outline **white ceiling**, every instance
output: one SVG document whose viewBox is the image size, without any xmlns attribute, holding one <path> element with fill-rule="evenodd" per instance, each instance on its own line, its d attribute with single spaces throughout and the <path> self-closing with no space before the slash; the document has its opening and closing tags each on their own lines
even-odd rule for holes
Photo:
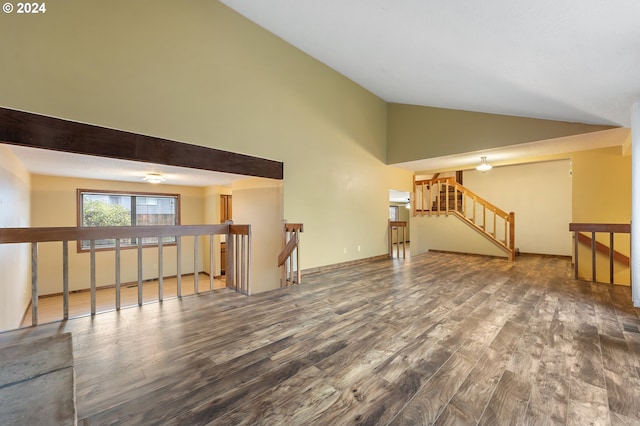
<svg viewBox="0 0 640 426">
<path fill-rule="evenodd" d="M 225 4 L 389 102 L 430 106 L 595 124 L 630 126 L 631 104 L 640 99 L 640 0 L 538 0 L 534 1 L 490 0 L 479 1 L 459 0 L 438 1 L 432 0 L 220 0 Z"/>
<path fill-rule="evenodd" d="M 180 167 L 155 164 L 68 153 L 20 146 L 7 145 L 12 152 L 17 156 L 28 171 L 34 174 L 119 181 L 136 182 L 142 182 L 147 173 L 160 173 L 166 180 L 163 184 L 201 187 L 215 185 L 228 185 L 236 180 L 248 178 L 246 176 Z"/>
</svg>

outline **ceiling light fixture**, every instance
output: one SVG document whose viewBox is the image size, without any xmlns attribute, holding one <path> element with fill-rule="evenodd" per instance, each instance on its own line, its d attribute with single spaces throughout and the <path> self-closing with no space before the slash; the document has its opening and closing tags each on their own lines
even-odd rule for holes
<svg viewBox="0 0 640 426">
<path fill-rule="evenodd" d="M 479 171 L 484 172 L 492 169 L 492 164 L 491 166 L 488 162 L 487 164 L 486 156 L 482 156 L 481 159 L 481 163 L 475 168 Z"/>
<path fill-rule="evenodd" d="M 147 173 L 143 180 L 149 183 L 156 184 L 161 183 L 165 181 L 165 178 L 159 173 Z"/>
</svg>

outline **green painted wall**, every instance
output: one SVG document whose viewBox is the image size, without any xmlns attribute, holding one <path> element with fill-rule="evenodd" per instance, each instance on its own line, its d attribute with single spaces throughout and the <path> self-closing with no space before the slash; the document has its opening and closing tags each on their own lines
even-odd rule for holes
<svg viewBox="0 0 640 426">
<path fill-rule="evenodd" d="M 388 106 L 388 136 L 387 159 L 388 164 L 392 164 L 501 147 L 611 129 L 611 127 L 520 117 L 447 109 L 391 103 Z"/>
<path fill-rule="evenodd" d="M 361 87 L 249 21 L 217 1 L 203 0 L 180 2 L 142 0 L 138 1 L 88 2 L 84 0 L 69 0 L 49 4 L 45 16 L 2 15 L 0 27 L 0 50 L 3 54 L 0 100 L 2 106 L 283 161 L 285 177 L 283 190 L 284 220 L 305 223 L 303 269 L 384 254 L 387 250 L 386 236 L 389 189 L 411 190 L 411 173 L 386 166 L 386 103 Z"/>
</svg>

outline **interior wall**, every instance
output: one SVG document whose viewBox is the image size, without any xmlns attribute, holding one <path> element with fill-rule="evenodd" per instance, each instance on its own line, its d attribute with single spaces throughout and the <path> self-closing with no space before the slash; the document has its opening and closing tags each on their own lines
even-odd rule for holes
<svg viewBox="0 0 640 426">
<path fill-rule="evenodd" d="M 392 103 L 388 103 L 388 145 L 387 150 L 388 164 L 398 163 L 502 147 L 611 129 L 611 126 L 601 126 L 485 113 Z"/>
<path fill-rule="evenodd" d="M 30 301 L 30 261 L 31 257 L 29 244 L 7 244 L 0 246 L 0 269 L 2 273 L 0 277 L 0 331 L 17 328 L 20 324 Z M 29 173 L 22 164 L 7 147 L 0 145 L 0 227 L 30 227 L 30 191 L 31 181 Z"/>
<path fill-rule="evenodd" d="M 251 254 L 250 277 L 250 294 L 272 290 L 280 287 L 280 270 L 277 265 L 278 255 L 282 249 L 283 231 L 283 185 L 281 181 L 259 178 L 252 178 L 234 182 L 232 186 L 233 200 L 233 215 L 234 223 L 243 224 L 251 224 Z"/>
<path fill-rule="evenodd" d="M 483 173 L 474 169 L 464 171 L 464 186 L 504 211 L 515 213 L 515 246 L 523 253 L 531 253 L 570 256 L 572 252 L 572 243 L 571 234 L 568 229 L 572 216 L 572 186 L 571 163 L 570 159 L 560 160 L 501 167 L 495 167 L 491 170 Z"/>
<path fill-rule="evenodd" d="M 290 221 L 305 224 L 303 269 L 385 254 L 389 188 L 410 190 L 411 173 L 386 166 L 386 102 L 216 1 L 196 0 L 187 3 L 146 1 L 101 3 L 68 0 L 47 11 L 46 19 L 21 19 L 9 15 L 0 28 L 0 48 L 11 60 L 3 64 L 0 98 L 7 107 L 282 161 L 284 165 L 284 217 Z"/>
<path fill-rule="evenodd" d="M 573 223 L 630 223 L 631 219 L 632 177 L 632 155 L 623 155 L 622 146 L 578 152 L 573 154 Z M 579 274 L 583 277 L 591 277 L 592 273 L 591 268 L 590 247 L 580 244 L 579 253 Z M 630 236 L 626 234 L 616 234 L 614 244 L 615 250 L 627 256 L 631 255 Z M 616 262 L 614 274 L 616 284 L 630 285 L 630 272 L 628 267 Z M 599 256 L 596 270 L 598 281 L 609 282 L 609 269 L 607 256 Z M 596 235 L 597 240 L 609 247 L 609 235 L 600 233 Z"/>
<path fill-rule="evenodd" d="M 180 203 L 181 225 L 204 223 L 204 188 L 98 180 L 32 175 L 31 200 L 31 226 L 37 227 L 60 226 L 77 226 L 77 189 L 86 189 L 180 194 Z M 62 243 L 39 243 L 39 291 L 41 295 L 62 293 Z M 86 252 L 78 253 L 74 242 L 69 243 L 69 287 L 71 291 L 90 288 L 90 254 Z M 96 276 L 97 286 L 115 285 L 115 251 L 98 251 L 96 255 L 97 272 Z M 127 249 L 121 251 L 121 282 L 138 282 L 137 258 L 137 249 Z M 158 278 L 158 260 L 157 247 L 143 248 L 143 280 Z M 182 274 L 194 273 L 193 239 L 183 237 L 182 246 Z M 163 276 L 175 276 L 177 272 L 176 247 L 168 245 L 163 248 Z M 205 262 L 204 247 L 208 245 L 201 236 L 199 243 L 199 252 L 202 258 L 198 262 L 201 271 Z"/>
<path fill-rule="evenodd" d="M 577 152 L 572 155 L 573 167 L 573 221 L 579 223 L 630 223 L 631 217 L 631 197 L 632 193 L 631 178 L 632 157 L 628 155 L 623 155 L 621 146 Z"/>
<path fill-rule="evenodd" d="M 415 255 L 425 253 L 431 250 L 435 250 L 459 253 L 467 253 L 508 258 L 506 253 L 477 232 L 472 229 L 460 219 L 452 215 L 446 216 L 413 216 L 411 234 L 411 255 Z"/>
</svg>

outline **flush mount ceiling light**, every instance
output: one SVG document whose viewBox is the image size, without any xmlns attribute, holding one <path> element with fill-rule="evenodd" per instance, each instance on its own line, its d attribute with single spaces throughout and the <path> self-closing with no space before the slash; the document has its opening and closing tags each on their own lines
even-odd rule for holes
<svg viewBox="0 0 640 426">
<path fill-rule="evenodd" d="M 165 181 L 165 178 L 159 173 L 147 173 L 143 180 L 149 183 L 157 184 Z"/>
<path fill-rule="evenodd" d="M 481 159 L 481 163 L 475 168 L 479 171 L 484 172 L 492 169 L 492 164 L 491 166 L 488 162 L 487 164 L 486 156 L 482 156 Z"/>
</svg>

